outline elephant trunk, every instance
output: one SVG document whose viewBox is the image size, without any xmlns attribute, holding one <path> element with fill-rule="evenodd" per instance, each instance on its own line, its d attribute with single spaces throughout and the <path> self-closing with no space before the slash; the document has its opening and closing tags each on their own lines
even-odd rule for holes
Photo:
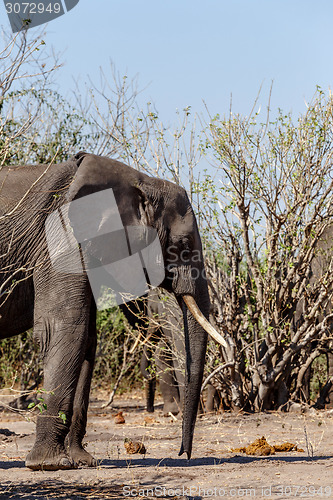
<svg viewBox="0 0 333 500">
<path fill-rule="evenodd" d="M 186 452 L 188 460 L 191 456 L 193 436 L 195 424 L 200 398 L 200 394 L 204 368 L 207 340 L 207 334 L 204 328 L 198 322 L 185 304 L 187 294 L 182 294 L 178 299 L 183 311 L 185 340 L 186 359 L 185 374 L 185 388 L 183 418 L 182 440 L 179 456 Z M 201 277 L 200 283 L 196 283 L 196 290 L 191 295 L 205 318 L 208 318 L 210 305 L 206 280 Z"/>
</svg>

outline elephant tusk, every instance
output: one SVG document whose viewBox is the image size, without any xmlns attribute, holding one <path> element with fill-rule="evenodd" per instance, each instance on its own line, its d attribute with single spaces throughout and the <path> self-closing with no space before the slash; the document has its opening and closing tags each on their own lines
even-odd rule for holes
<svg viewBox="0 0 333 500">
<path fill-rule="evenodd" d="M 217 342 L 227 349 L 229 347 L 226 341 L 215 329 L 204 316 L 200 310 L 196 302 L 192 296 L 188 295 L 183 295 L 182 297 L 187 307 L 193 316 L 203 329 Z"/>
<path fill-rule="evenodd" d="M 142 331 L 140 329 L 139 334 L 130 350 L 129 349 L 129 354 L 133 354 L 137 347 L 141 339 L 142 335 Z"/>
</svg>

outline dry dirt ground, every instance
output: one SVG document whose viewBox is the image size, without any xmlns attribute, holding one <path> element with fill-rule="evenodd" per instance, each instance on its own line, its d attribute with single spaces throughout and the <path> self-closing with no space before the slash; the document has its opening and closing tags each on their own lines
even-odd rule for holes
<svg viewBox="0 0 333 500">
<path fill-rule="evenodd" d="M 34 472 L 24 467 L 24 457 L 33 444 L 35 425 L 16 414 L 4 410 L 0 415 L 0 499 L 79 499 L 170 498 L 174 499 L 239 498 L 333 498 L 333 411 L 312 411 L 306 414 L 294 413 L 226 414 L 198 417 L 195 434 L 192 459 L 188 461 L 183 457 L 178 457 L 181 438 L 181 421 L 162 415 L 161 409 L 157 409 L 154 414 L 148 414 L 144 409 L 144 400 L 138 394 L 116 398 L 112 409 L 101 409 L 103 399 L 93 398 L 90 407 L 86 447 L 100 462 L 97 468 L 82 468 L 68 471 Z M 231 449 L 246 446 L 264 435 L 270 445 L 292 442 L 305 450 L 278 453 L 270 456 L 247 456 Z M 143 441 L 146 448 L 146 455 L 127 455 L 124 445 L 125 437 Z M 124 412 L 125 424 L 115 424 L 113 417 L 120 409 Z M 8 435 L 3 429 L 7 429 L 15 434 Z"/>
</svg>

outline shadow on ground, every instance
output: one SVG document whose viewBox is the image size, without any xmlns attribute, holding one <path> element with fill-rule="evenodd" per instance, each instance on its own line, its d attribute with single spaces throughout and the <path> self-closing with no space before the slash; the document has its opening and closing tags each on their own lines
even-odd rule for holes
<svg viewBox="0 0 333 500">
<path fill-rule="evenodd" d="M 93 499 L 116 499 L 123 498 L 123 486 L 110 484 L 106 485 L 99 484 L 93 485 L 78 485 L 53 480 L 51 485 L 50 481 L 38 482 L 31 484 L 21 485 L 10 483 L 2 483 L 0 486 L 0 499 L 14 499 L 23 498 L 27 500 L 51 499 L 55 498 L 60 499 L 84 499 L 88 498 Z"/>
<path fill-rule="evenodd" d="M 129 458 L 125 460 L 102 460 L 100 465 L 104 467 L 113 467 L 120 468 L 132 466 L 139 467 L 155 467 L 160 466 L 174 468 L 180 467 L 185 468 L 204 466 L 222 465 L 225 463 L 244 464 L 256 462 L 271 461 L 290 463 L 295 463 L 317 461 L 323 461 L 332 459 L 332 456 L 320 456 L 308 457 L 300 456 L 296 457 L 292 456 L 285 456 L 277 455 L 266 457 L 259 457 L 235 455 L 235 456 L 229 458 L 207 457 L 198 458 L 189 460 L 185 459 L 170 459 L 172 458 L 161 459 Z"/>
<path fill-rule="evenodd" d="M 196 458 L 189 460 L 181 458 L 178 459 L 166 458 L 159 459 L 139 457 L 141 458 L 115 459 L 116 460 L 104 459 L 99 462 L 99 467 L 108 468 L 127 468 L 131 466 L 136 468 L 141 467 L 150 467 L 152 468 L 160 466 L 174 468 L 187 468 L 205 466 L 223 465 L 224 463 L 235 464 L 249 464 L 249 463 L 269 461 L 273 462 L 296 463 L 318 461 L 324 461 L 332 459 L 333 455 L 308 457 L 300 456 L 285 456 L 277 455 L 265 457 L 260 457 L 236 455 L 229 458 L 209 457 Z M 25 468 L 25 461 L 8 461 L 4 462 L 0 461 L 0 469 Z"/>
</svg>

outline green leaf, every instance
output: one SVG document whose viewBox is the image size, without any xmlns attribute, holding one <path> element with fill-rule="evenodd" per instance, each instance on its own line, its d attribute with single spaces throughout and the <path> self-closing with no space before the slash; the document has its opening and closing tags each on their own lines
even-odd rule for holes
<svg viewBox="0 0 333 500">
<path fill-rule="evenodd" d="M 59 417 L 63 422 L 65 424 L 67 420 L 66 414 L 64 412 L 60 411 L 59 411 L 58 415 Z"/>
</svg>

